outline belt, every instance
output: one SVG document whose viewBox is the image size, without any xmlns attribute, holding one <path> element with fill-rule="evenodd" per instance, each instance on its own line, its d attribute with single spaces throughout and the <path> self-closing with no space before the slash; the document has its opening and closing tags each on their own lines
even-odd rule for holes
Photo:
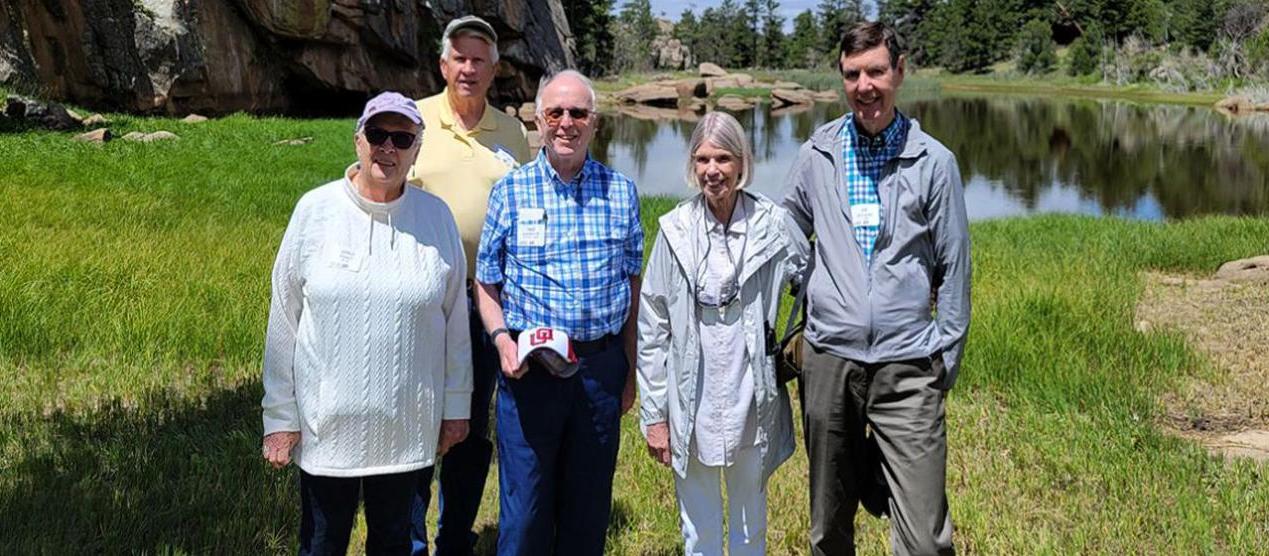
<svg viewBox="0 0 1269 556">
<path fill-rule="evenodd" d="M 587 357 L 604 351 L 612 344 L 617 343 L 618 336 L 614 334 L 607 334 L 597 339 L 584 341 L 574 340 L 570 340 L 571 345 L 575 354 L 580 357 Z M 508 330 L 512 339 L 517 341 L 522 331 L 518 330 Z"/>
</svg>

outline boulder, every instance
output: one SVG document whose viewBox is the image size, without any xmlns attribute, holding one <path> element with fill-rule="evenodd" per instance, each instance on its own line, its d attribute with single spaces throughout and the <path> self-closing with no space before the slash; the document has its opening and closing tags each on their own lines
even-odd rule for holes
<svg viewBox="0 0 1269 556">
<path fill-rule="evenodd" d="M 86 142 L 100 144 L 107 142 L 112 138 L 111 133 L 108 128 L 100 128 L 73 137 L 73 141 Z"/>
<path fill-rule="evenodd" d="M 778 108 L 783 106 L 799 104 L 814 104 L 814 98 L 811 94 L 803 90 L 777 89 L 771 90 L 771 96 L 774 106 Z"/>
<path fill-rule="evenodd" d="M 727 75 L 727 71 L 714 63 L 704 62 L 699 65 L 698 71 L 700 76 L 705 77 L 719 77 Z"/>
<path fill-rule="evenodd" d="M 534 122 L 536 111 L 536 105 L 532 102 L 525 102 L 519 106 L 517 113 L 518 117 L 524 122 Z"/>
<path fill-rule="evenodd" d="M 618 105 L 617 109 L 618 113 L 631 118 L 649 121 L 680 120 L 691 121 L 699 121 L 699 114 L 693 110 L 634 104 Z"/>
<path fill-rule="evenodd" d="M 82 121 L 74 116 L 61 104 L 54 102 L 45 102 L 34 99 L 16 95 L 11 95 L 6 98 L 4 113 L 13 124 L 29 126 L 58 131 L 64 131 L 77 130 L 83 127 Z"/>
<path fill-rule="evenodd" d="M 95 113 L 84 119 L 82 123 L 86 127 L 91 127 L 105 125 L 109 123 L 109 120 L 99 113 Z"/>
<path fill-rule="evenodd" d="M 444 87 L 437 63 L 441 31 L 449 20 L 470 13 L 487 19 L 500 34 L 500 57 L 490 98 L 499 105 L 531 99 L 544 72 L 574 65 L 573 39 L 560 0 L 526 2 L 357 0 L 11 0 L 0 6 L 0 85 L 35 85 L 50 98 L 101 109 L 160 114 L 290 113 L 300 115 L 355 114 L 368 96 L 383 90 L 396 90 L 415 98 L 432 94 Z"/>
<path fill-rule="evenodd" d="M 167 131 L 161 131 L 151 132 L 153 133 L 133 132 L 124 135 L 121 139 L 126 141 L 147 143 L 177 139 L 180 137 L 175 134 Z"/>
<path fill-rule="evenodd" d="M 192 124 L 205 122 L 209 120 L 207 117 L 197 114 L 189 114 L 180 121 Z"/>
<path fill-rule="evenodd" d="M 807 112 L 811 110 L 813 106 L 812 104 L 793 104 L 774 108 L 770 111 L 770 115 L 774 117 L 780 117 L 799 114 Z"/>
<path fill-rule="evenodd" d="M 1216 273 L 1216 278 L 1229 281 L 1248 282 L 1269 282 L 1269 255 L 1255 257 L 1227 262 L 1221 265 Z"/>
<path fill-rule="evenodd" d="M 800 83 L 789 81 L 778 81 L 773 84 L 773 88 L 777 88 L 795 90 L 803 89 L 804 87 Z"/>
<path fill-rule="evenodd" d="M 616 97 L 618 101 L 625 103 L 643 104 L 661 106 L 676 107 L 680 96 L 678 91 L 675 87 L 660 83 L 649 83 L 631 87 L 617 93 Z"/>
<path fill-rule="evenodd" d="M 709 96 L 709 91 L 706 79 L 696 78 L 689 78 L 676 81 L 674 85 L 678 93 L 680 98 L 691 97 L 704 98 Z"/>
<path fill-rule="evenodd" d="M 656 57 L 656 67 L 662 69 L 682 70 L 690 68 L 692 57 L 690 48 L 682 43 L 682 41 L 669 35 L 659 35 L 651 42 L 651 47 Z"/>
<path fill-rule="evenodd" d="M 141 139 L 142 142 L 151 143 L 149 142 L 165 141 L 179 139 L 179 136 L 171 132 L 161 130 L 144 135 Z"/>
<path fill-rule="evenodd" d="M 756 83 L 751 75 L 739 73 L 735 74 L 731 74 L 723 77 L 708 78 L 709 84 L 710 90 L 722 88 L 747 88 Z"/>
<path fill-rule="evenodd" d="M 1256 108 L 1250 98 L 1245 96 L 1232 96 L 1221 100 L 1216 103 L 1215 107 L 1219 110 L 1235 114 L 1246 114 L 1251 112 Z"/>
<path fill-rule="evenodd" d="M 839 100 L 839 93 L 835 90 L 824 90 L 822 91 L 816 91 L 812 92 L 812 96 L 816 102 L 835 102 Z"/>
<path fill-rule="evenodd" d="M 706 110 L 708 107 L 708 103 L 705 99 L 692 97 L 687 99 L 680 98 L 680 103 L 678 107 L 681 110 L 686 110 L 696 112 L 700 112 Z"/>
<path fill-rule="evenodd" d="M 751 109 L 754 105 L 750 101 L 735 95 L 725 95 L 717 101 L 716 106 L 719 108 L 730 111 L 739 111 Z"/>
</svg>

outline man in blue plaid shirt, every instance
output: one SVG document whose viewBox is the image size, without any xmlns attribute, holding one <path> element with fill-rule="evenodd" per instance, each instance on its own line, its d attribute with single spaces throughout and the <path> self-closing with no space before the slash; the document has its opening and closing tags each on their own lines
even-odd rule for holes
<svg viewBox="0 0 1269 556">
<path fill-rule="evenodd" d="M 633 181 L 588 157 L 588 146 L 596 130 L 595 93 L 588 79 L 573 70 L 547 77 L 539 87 L 536 118 L 544 146 L 536 159 L 509 173 L 492 188 L 477 258 L 478 307 L 501 358 L 497 407 L 497 433 L 500 487 L 499 555 L 602 555 L 611 506 L 611 487 L 617 459 L 621 415 L 633 405 L 636 316 L 643 245 L 638 196 Z M 574 375 L 529 357 L 521 365 L 516 341 L 521 331 L 544 326 L 567 334 L 580 361 Z"/>
<path fill-rule="evenodd" d="M 816 237 L 813 270 L 805 280 L 807 312 L 800 386 L 810 478 L 810 555 L 853 555 L 855 514 L 861 503 L 871 513 L 890 517 L 891 547 L 896 554 L 950 554 L 954 552 L 946 479 L 945 395 L 957 378 L 970 319 L 970 247 L 963 187 L 955 155 L 894 106 L 906 69 L 895 31 L 880 23 L 861 23 L 845 33 L 840 44 L 839 62 L 850 113 L 819 128 L 801 149 L 789 175 L 788 191 L 783 202 L 805 235 Z"/>
</svg>

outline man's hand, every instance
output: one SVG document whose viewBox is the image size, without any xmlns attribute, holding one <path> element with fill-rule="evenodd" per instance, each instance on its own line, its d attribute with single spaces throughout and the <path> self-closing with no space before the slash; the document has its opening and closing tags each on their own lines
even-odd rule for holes
<svg viewBox="0 0 1269 556">
<path fill-rule="evenodd" d="M 668 467 L 671 462 L 671 452 L 669 446 L 669 430 L 667 422 L 661 422 L 647 426 L 646 431 L 646 437 L 649 454 L 656 461 Z"/>
<path fill-rule="evenodd" d="M 262 449 L 262 456 L 276 469 L 281 469 L 290 463 L 291 459 L 290 454 L 293 448 L 300 440 L 300 433 L 292 431 L 270 433 L 263 438 Z"/>
<path fill-rule="evenodd" d="M 464 440 L 467 436 L 469 432 L 469 420 L 465 419 L 457 419 L 455 420 L 442 420 L 439 435 L 437 451 L 437 457 L 442 456 L 446 454 L 450 448 Z"/>
<path fill-rule="evenodd" d="M 518 362 L 518 347 L 515 341 L 511 339 L 509 334 L 499 334 L 495 341 L 496 346 L 499 354 L 500 364 L 503 374 L 509 378 L 517 379 L 524 375 L 528 368 L 528 359 L 522 366 Z"/>
<path fill-rule="evenodd" d="M 621 403 L 621 410 L 623 415 L 629 412 L 632 407 L 634 406 L 636 397 L 636 380 L 632 377 L 628 377 L 622 394 Z"/>
</svg>

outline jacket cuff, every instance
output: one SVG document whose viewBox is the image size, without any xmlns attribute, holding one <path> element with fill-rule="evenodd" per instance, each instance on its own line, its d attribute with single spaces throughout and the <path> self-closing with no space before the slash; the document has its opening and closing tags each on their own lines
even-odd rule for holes
<svg viewBox="0 0 1269 556">
<path fill-rule="evenodd" d="M 266 412 L 263 417 L 263 434 L 266 436 L 273 433 L 280 432 L 300 432 L 299 420 L 291 416 L 283 415 L 276 411 L 274 412 Z"/>
<path fill-rule="evenodd" d="M 640 421 L 642 426 L 645 427 L 654 424 L 668 421 L 668 419 L 663 411 L 650 409 L 641 407 L 640 412 L 641 417 Z"/>
<path fill-rule="evenodd" d="M 466 391 L 458 391 L 446 392 L 444 398 L 442 416 L 442 420 L 465 420 L 470 419 L 470 411 L 472 390 Z"/>
</svg>

